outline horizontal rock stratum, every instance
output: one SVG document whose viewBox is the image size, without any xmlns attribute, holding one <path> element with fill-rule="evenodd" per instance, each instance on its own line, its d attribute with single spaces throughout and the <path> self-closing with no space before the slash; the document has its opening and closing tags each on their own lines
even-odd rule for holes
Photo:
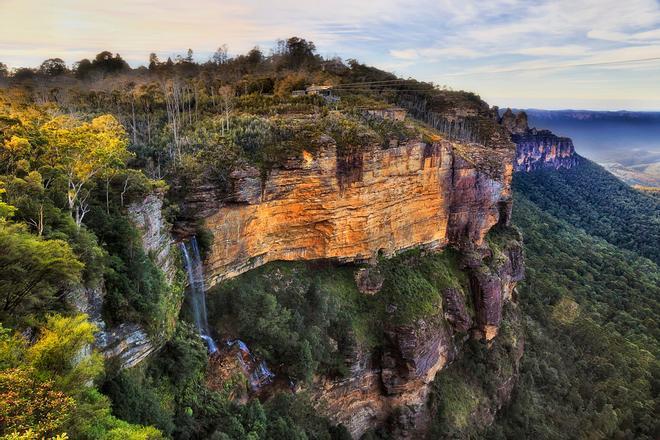
<svg viewBox="0 0 660 440">
<path fill-rule="evenodd" d="M 417 246 L 440 248 L 450 243 L 460 247 L 480 246 L 489 229 L 501 219 L 507 223 L 511 207 L 511 182 L 513 149 L 492 149 L 477 145 L 462 145 L 442 140 L 431 143 L 411 141 L 386 150 L 375 144 L 354 155 L 338 155 L 336 146 L 330 142 L 313 154 L 304 152 L 300 158 L 290 160 L 264 177 L 255 168 L 246 168 L 232 173 L 233 191 L 227 201 L 212 208 L 199 206 L 199 200 L 217 204 L 208 193 L 195 195 L 197 212 L 206 212 L 205 225 L 213 234 L 213 244 L 205 263 L 209 286 L 273 260 L 334 259 L 340 261 L 367 261 L 379 255 L 390 255 Z"/>
</svg>

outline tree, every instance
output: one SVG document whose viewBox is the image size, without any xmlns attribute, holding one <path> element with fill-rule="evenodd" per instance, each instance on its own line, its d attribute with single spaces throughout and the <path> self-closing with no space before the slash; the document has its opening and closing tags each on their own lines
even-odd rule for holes
<svg viewBox="0 0 660 440">
<path fill-rule="evenodd" d="M 119 54 L 112 55 L 112 53 L 108 51 L 104 51 L 98 54 L 97 54 L 92 64 L 94 68 L 102 71 L 105 73 L 115 73 L 129 68 L 128 64 L 127 64 Z"/>
<path fill-rule="evenodd" d="M 52 58 L 44 61 L 39 68 L 39 73 L 46 76 L 53 77 L 58 76 L 66 72 L 67 68 L 65 62 L 60 58 Z"/>
<path fill-rule="evenodd" d="M 0 187 L 0 222 L 1 222 L 10 217 L 15 213 L 16 209 L 14 206 L 8 204 L 2 200 L 3 194 L 5 194 L 6 190 Z M 0 181 L 0 186 L 2 186 L 4 182 Z"/>
<path fill-rule="evenodd" d="M 225 43 L 216 50 L 212 57 L 212 60 L 214 63 L 219 65 L 227 63 L 229 59 L 228 54 L 228 47 Z"/>
<path fill-rule="evenodd" d="M 109 401 L 92 386 L 94 381 L 103 371 L 103 360 L 101 355 L 89 350 L 97 328 L 87 320 L 87 315 L 80 314 L 68 317 L 57 315 L 49 315 L 37 331 L 39 336 L 36 342 L 30 346 L 19 332 L 13 334 L 0 325 L 0 436 L 4 439 L 36 440 L 45 438 L 58 439 L 72 438 L 81 439 L 135 439 L 150 440 L 163 439 L 162 434 L 155 428 L 129 424 L 112 416 Z"/>
<path fill-rule="evenodd" d="M 62 389 L 66 389 L 75 394 L 85 387 L 103 371 L 103 358 L 98 352 L 85 356 L 81 356 L 81 352 L 94 342 L 94 335 L 98 329 L 95 325 L 88 321 L 86 314 L 79 314 L 71 317 L 65 317 L 57 315 L 49 315 L 40 331 L 41 335 L 36 343 L 27 348 L 25 355 L 28 364 L 40 371 L 48 372 L 49 376 L 54 379 L 57 385 Z"/>
<path fill-rule="evenodd" d="M 75 405 L 74 399 L 63 392 L 56 389 L 52 380 L 40 381 L 34 381 L 34 371 L 29 368 L 13 368 L 0 371 L 0 435 L 19 434 L 21 439 L 33 439 L 45 438 L 62 433 L 66 422 L 71 417 L 71 412 Z"/>
<path fill-rule="evenodd" d="M 234 99 L 235 93 L 233 87 L 226 85 L 219 88 L 219 96 L 222 110 L 225 116 L 225 122 L 222 129 L 224 135 L 225 129 L 229 130 L 229 115 L 233 109 Z"/>
<path fill-rule="evenodd" d="M 26 68 L 18 68 L 13 70 L 12 76 L 14 80 L 19 81 L 27 81 L 33 79 L 36 73 L 34 69 Z"/>
<path fill-rule="evenodd" d="M 1 62 L 0 63 L 0 78 L 3 78 L 7 76 L 9 71 L 7 65 Z"/>
<path fill-rule="evenodd" d="M 319 61 L 316 54 L 315 55 L 316 48 L 313 42 L 293 36 L 284 42 L 278 42 L 279 50 L 284 58 L 284 67 L 287 67 L 291 69 L 297 69 L 303 67 L 310 67 Z"/>
<path fill-rule="evenodd" d="M 28 233 L 22 225 L 13 224 L 0 219 L 0 247 L 3 251 L 0 255 L 0 313 L 6 317 L 10 314 L 21 313 L 42 309 L 52 302 L 56 294 L 60 293 L 71 284 L 79 281 L 83 265 L 76 258 L 73 252 L 67 243 L 60 240 L 45 240 Z"/>
<path fill-rule="evenodd" d="M 148 67 L 150 71 L 154 71 L 159 66 L 160 62 L 158 57 L 156 53 L 150 53 L 149 58 L 149 62 Z"/>
<path fill-rule="evenodd" d="M 77 78 L 82 79 L 87 78 L 93 69 L 92 62 L 88 59 L 84 59 L 74 64 L 74 68 Z"/>
<path fill-rule="evenodd" d="M 69 209 L 77 224 L 80 228 L 83 219 L 88 210 L 87 198 L 90 194 L 86 187 L 95 176 L 102 174 L 110 169 L 123 167 L 130 154 L 127 149 L 126 133 L 121 125 L 113 116 L 106 115 L 95 118 L 89 123 L 80 123 L 70 116 L 60 116 L 52 120 L 45 125 L 43 130 L 48 143 L 48 148 L 46 152 L 46 161 L 49 165 L 61 169 L 65 175 L 68 183 L 67 200 Z"/>
</svg>

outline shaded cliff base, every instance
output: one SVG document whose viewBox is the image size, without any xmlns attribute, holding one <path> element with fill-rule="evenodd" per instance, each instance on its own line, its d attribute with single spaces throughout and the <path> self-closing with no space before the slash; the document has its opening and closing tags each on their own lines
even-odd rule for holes
<svg viewBox="0 0 660 440">
<path fill-rule="evenodd" d="M 262 398 L 278 390 L 288 393 L 311 395 L 321 414 L 346 427 L 355 439 L 370 431 L 383 428 L 401 438 L 424 435 L 435 422 L 438 409 L 428 403 L 433 381 L 451 362 L 469 355 L 474 348 L 463 354 L 467 347 L 481 347 L 483 359 L 500 356 L 491 348 L 513 343 L 511 366 L 494 369 L 495 374 L 502 382 L 499 397 L 482 392 L 470 412 L 477 411 L 469 424 L 480 429 L 487 426 L 512 389 L 522 348 L 522 338 L 518 335 L 512 343 L 507 335 L 500 343 L 498 335 L 504 318 L 510 324 L 515 312 L 503 312 L 504 308 L 515 310 L 513 289 L 523 274 L 521 243 L 517 231 L 510 228 L 497 228 L 487 236 L 487 247 L 461 252 L 449 248 L 439 253 L 418 249 L 409 251 L 390 259 L 381 258 L 376 265 L 339 264 L 326 261 L 270 263 L 220 284 L 209 292 L 209 316 L 216 333 L 225 337 L 239 337 L 246 341 L 256 355 L 266 360 L 278 377 L 274 385 L 260 390 Z M 217 390 L 238 383 L 227 367 L 231 362 L 215 361 L 207 374 Z M 240 400 L 247 398 L 246 388 L 232 392 Z M 225 385 L 217 382 L 220 376 L 225 378 Z"/>
</svg>

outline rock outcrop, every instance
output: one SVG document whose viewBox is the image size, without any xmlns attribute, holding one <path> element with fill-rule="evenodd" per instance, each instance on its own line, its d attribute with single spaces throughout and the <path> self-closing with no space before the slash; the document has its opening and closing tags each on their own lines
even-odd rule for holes
<svg viewBox="0 0 660 440">
<path fill-rule="evenodd" d="M 474 145 L 467 146 L 443 141 L 429 143 L 411 141 L 393 148 L 384 149 L 376 145 L 367 147 L 361 152 L 350 157 L 338 156 L 334 143 L 328 143 L 314 154 L 304 153 L 302 158 L 291 159 L 264 178 L 256 170 L 247 168 L 233 173 L 233 192 L 225 203 L 219 203 L 209 196 L 209 188 L 191 197 L 199 211 L 206 214 L 205 225 L 213 235 L 214 241 L 205 263 L 208 286 L 274 260 L 333 259 L 339 261 L 369 261 L 380 255 L 388 256 L 413 247 L 441 248 L 449 244 L 465 247 L 481 246 L 488 230 L 500 221 L 508 221 L 511 203 L 512 149 L 488 149 Z M 215 206 L 204 205 L 203 199 Z"/>
<path fill-rule="evenodd" d="M 169 317 L 172 323 L 163 323 L 162 328 L 156 335 L 150 335 L 140 324 L 128 322 L 123 323 L 115 327 L 108 328 L 102 316 L 102 310 L 105 293 L 103 281 L 95 286 L 81 287 L 69 293 L 67 299 L 79 311 L 88 315 L 90 321 L 98 327 L 95 345 L 107 359 L 115 360 L 120 368 L 128 368 L 137 365 L 150 354 L 162 346 L 166 340 L 164 332 L 166 327 L 173 327 L 181 301 L 180 292 L 176 289 L 170 289 L 171 298 L 166 298 L 166 302 L 177 312 L 174 316 Z M 162 270 L 168 283 L 173 284 L 176 268 L 169 225 L 162 216 L 163 191 L 155 191 L 148 194 L 141 200 L 130 204 L 127 209 L 129 217 L 141 234 L 144 251 L 153 258 L 158 267 Z"/>
<path fill-rule="evenodd" d="M 130 204 L 127 209 L 130 218 L 141 234 L 143 248 L 146 253 L 152 257 L 157 265 L 164 273 L 168 282 L 172 283 L 177 270 L 176 264 L 176 260 L 173 256 L 172 247 L 171 225 L 166 222 L 162 213 L 164 194 L 163 190 L 155 190 L 147 194 L 141 201 Z"/>
<path fill-rule="evenodd" d="M 516 154 L 514 164 L 514 171 L 530 172 L 539 169 L 548 168 L 552 169 L 571 168 L 576 165 L 578 160 L 571 138 L 557 136 L 548 130 L 539 130 L 535 128 L 529 128 L 526 113 L 521 111 L 516 115 L 508 108 L 500 119 L 500 123 L 511 135 L 511 139 L 516 145 Z"/>
<path fill-rule="evenodd" d="M 511 109 L 507 109 L 502 116 L 500 120 L 501 125 L 511 134 L 525 134 L 529 130 L 528 123 L 528 119 L 526 113 L 521 111 L 517 114 L 514 114 Z"/>
<path fill-rule="evenodd" d="M 431 416 L 428 397 L 434 377 L 460 354 L 465 341 L 471 336 L 491 341 L 497 334 L 505 306 L 513 299 L 513 287 L 524 275 L 520 237 L 516 236 L 501 249 L 485 248 L 479 255 L 471 254 L 465 258 L 463 264 L 470 277 L 470 292 L 464 292 L 459 288 L 448 288 L 443 293 L 443 307 L 433 316 L 419 320 L 412 325 L 386 326 L 384 349 L 379 353 L 370 353 L 357 346 L 347 360 L 350 374 L 343 380 L 320 378 L 311 389 L 322 410 L 336 422 L 345 425 L 354 438 L 360 438 L 367 430 L 387 424 L 389 432 L 396 438 L 420 438 L 427 429 Z M 499 378 L 502 384 L 495 407 L 481 408 L 491 422 L 498 409 L 507 401 L 515 383 L 518 362 L 522 353 L 522 341 L 514 358 L 516 366 L 509 376 Z M 465 298 L 466 294 L 471 295 L 475 317 L 471 317 Z"/>
<path fill-rule="evenodd" d="M 570 138 L 557 136 L 548 130 L 538 130 L 534 128 L 522 134 L 516 134 L 512 135 L 512 139 L 516 144 L 517 148 L 514 166 L 515 171 L 523 171 L 527 172 L 544 168 L 559 169 L 563 168 L 568 169 L 576 165 L 578 161 L 578 156 L 576 155 L 573 143 Z"/>
</svg>

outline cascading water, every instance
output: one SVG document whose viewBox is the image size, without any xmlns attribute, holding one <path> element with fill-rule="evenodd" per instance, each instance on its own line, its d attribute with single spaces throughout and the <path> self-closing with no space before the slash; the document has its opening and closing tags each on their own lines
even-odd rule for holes
<svg viewBox="0 0 660 440">
<path fill-rule="evenodd" d="M 198 245 L 194 235 L 189 242 L 191 253 L 185 243 L 181 241 L 180 245 L 189 282 L 190 299 L 194 320 L 201 337 L 206 343 L 210 353 L 215 353 L 218 347 L 210 334 L 208 323 L 205 295 L 205 291 L 203 267 Z"/>
<path fill-rule="evenodd" d="M 254 367 L 248 378 L 251 387 L 254 391 L 263 385 L 271 382 L 275 375 L 268 367 L 265 361 L 258 362 L 245 343 L 239 339 L 234 340 L 227 340 L 226 343 L 228 347 L 236 346 L 240 351 L 239 360 L 245 369 L 247 369 L 247 362 L 253 363 Z"/>
<path fill-rule="evenodd" d="M 189 284 L 190 299 L 194 320 L 201 337 L 206 343 L 209 353 L 213 354 L 219 350 L 209 330 L 205 294 L 203 266 L 196 237 L 192 236 L 187 245 L 184 241 L 179 244 L 183 255 L 185 268 L 188 276 Z M 245 371 L 250 370 L 248 363 L 255 366 L 249 374 L 249 381 L 252 388 L 256 390 L 263 385 L 271 382 L 275 375 L 269 369 L 264 361 L 258 362 L 243 341 L 238 339 L 225 341 L 227 347 L 238 346 L 240 354 L 239 359 Z"/>
</svg>

